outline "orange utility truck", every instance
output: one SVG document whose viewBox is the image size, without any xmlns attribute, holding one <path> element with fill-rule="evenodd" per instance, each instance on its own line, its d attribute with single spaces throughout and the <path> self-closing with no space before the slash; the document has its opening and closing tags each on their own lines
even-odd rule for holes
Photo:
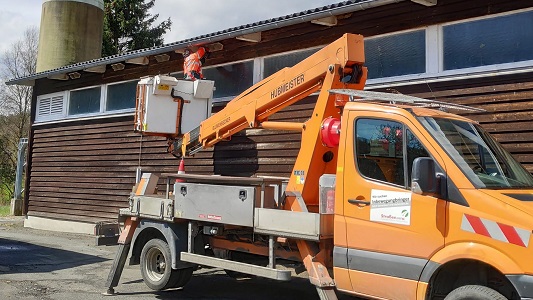
<svg viewBox="0 0 533 300">
<path fill-rule="evenodd" d="M 209 107 L 213 83 L 200 80 L 190 82 L 164 77 L 142 79 L 138 87 L 136 129 L 142 133 L 167 136 L 170 150 L 178 157 L 186 157 L 216 144 L 247 128 L 301 132 L 301 147 L 290 178 L 254 177 L 250 178 L 185 174 L 159 174 L 168 179 L 165 195 L 154 194 L 157 176 L 145 173 L 131 195 L 129 208 L 121 209 L 119 217 L 124 227 L 119 239 L 119 250 L 107 282 L 108 293 L 114 292 L 127 257 L 131 256 L 130 263 L 139 264 L 144 282 L 154 290 L 185 286 L 198 264 L 221 268 L 234 277 L 247 274 L 284 281 L 291 279 L 291 270 L 279 265 L 300 266 L 295 271 L 307 271 L 310 283 L 315 285 L 321 299 L 336 299 L 336 291 L 377 299 L 533 299 L 533 250 L 530 246 L 533 223 L 533 177 L 475 121 L 443 111 L 447 109 L 476 110 L 468 107 L 396 94 L 363 91 L 367 73 L 364 63 L 363 39 L 360 35 L 346 34 L 293 67 L 283 69 L 251 87 L 214 114 L 203 112 L 197 127 L 186 130 L 189 106 Z M 268 121 L 269 116 L 314 93 L 319 93 L 311 118 L 302 123 Z M 152 110 L 161 111 L 148 122 Z M 159 129 L 170 123 L 169 129 Z"/>
</svg>

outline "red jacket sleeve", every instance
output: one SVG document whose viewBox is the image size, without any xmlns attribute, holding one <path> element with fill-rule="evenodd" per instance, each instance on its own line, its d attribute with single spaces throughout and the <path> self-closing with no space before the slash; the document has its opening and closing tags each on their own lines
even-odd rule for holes
<svg viewBox="0 0 533 300">
<path fill-rule="evenodd" d="M 206 52 L 206 49 L 203 47 L 199 47 L 197 51 L 196 52 L 196 53 L 200 59 L 205 56 Z"/>
</svg>

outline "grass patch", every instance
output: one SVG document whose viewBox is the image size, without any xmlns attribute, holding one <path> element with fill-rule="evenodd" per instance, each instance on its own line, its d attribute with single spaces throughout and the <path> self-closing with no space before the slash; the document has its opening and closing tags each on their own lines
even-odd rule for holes
<svg viewBox="0 0 533 300">
<path fill-rule="evenodd" d="M 1 186 L 0 187 L 0 207 L 5 206 L 9 206 L 11 201 L 11 197 L 12 195 L 8 189 L 3 185 Z"/>
<path fill-rule="evenodd" d="M 10 207 L 8 204 L 7 206 L 3 205 L 5 206 L 0 206 L 0 217 L 6 216 L 10 215 Z"/>
</svg>

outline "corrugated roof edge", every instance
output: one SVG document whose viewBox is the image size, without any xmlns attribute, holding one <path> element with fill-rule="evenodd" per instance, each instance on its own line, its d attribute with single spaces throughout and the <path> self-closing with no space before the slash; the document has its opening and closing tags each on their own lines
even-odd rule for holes
<svg viewBox="0 0 533 300">
<path fill-rule="evenodd" d="M 12 79 L 6 82 L 7 85 L 33 85 L 35 80 L 54 75 L 78 71 L 93 67 L 121 62 L 137 57 L 155 55 L 195 45 L 206 43 L 211 43 L 230 38 L 250 33 L 268 30 L 274 28 L 278 28 L 305 22 L 332 15 L 337 15 L 388 4 L 401 2 L 405 0 L 352 0 L 332 4 L 279 17 L 260 21 L 223 30 L 167 44 L 160 46 L 136 50 L 124 53 L 77 63 L 70 65 L 25 76 Z"/>
</svg>

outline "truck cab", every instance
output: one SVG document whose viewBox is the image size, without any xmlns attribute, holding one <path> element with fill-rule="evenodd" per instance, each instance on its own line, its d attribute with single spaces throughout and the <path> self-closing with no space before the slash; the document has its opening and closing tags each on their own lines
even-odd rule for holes
<svg viewBox="0 0 533 300">
<path fill-rule="evenodd" d="M 533 177 L 478 124 L 466 118 L 437 110 L 419 107 L 351 102 L 344 106 L 341 139 L 336 176 L 334 260 L 334 276 L 339 290 L 372 298 L 391 299 L 463 299 L 461 295 L 478 295 L 477 299 L 523 299 L 533 297 L 531 252 L 528 247 L 533 226 L 533 207 L 530 203 L 533 199 Z"/>
</svg>

